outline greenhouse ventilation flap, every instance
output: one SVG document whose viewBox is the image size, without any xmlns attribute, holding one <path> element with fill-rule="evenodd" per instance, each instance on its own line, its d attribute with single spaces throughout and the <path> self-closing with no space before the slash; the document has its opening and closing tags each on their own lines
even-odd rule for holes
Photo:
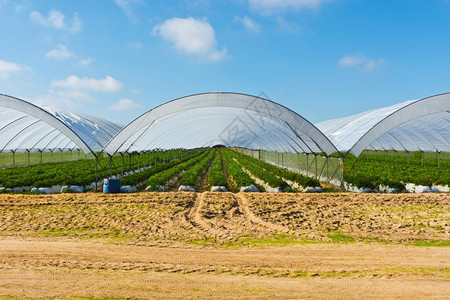
<svg viewBox="0 0 450 300">
<path fill-rule="evenodd" d="M 81 149 L 84 153 L 95 152 L 101 152 L 106 144 L 123 126 L 108 121 L 101 118 L 78 113 L 60 112 L 50 108 L 42 108 L 20 99 L 5 95 L 0 94 L 0 152 L 4 152 L 11 151 L 15 152 L 30 151 L 41 151 L 68 150 Z"/>
</svg>

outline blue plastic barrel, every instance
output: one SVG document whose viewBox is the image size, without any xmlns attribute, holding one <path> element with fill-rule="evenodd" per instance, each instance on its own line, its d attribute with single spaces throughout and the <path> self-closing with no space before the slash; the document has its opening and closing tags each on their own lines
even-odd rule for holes
<svg viewBox="0 0 450 300">
<path fill-rule="evenodd" d="M 118 193 L 120 192 L 121 182 L 120 180 L 112 179 L 104 179 L 103 192 L 106 193 Z"/>
</svg>

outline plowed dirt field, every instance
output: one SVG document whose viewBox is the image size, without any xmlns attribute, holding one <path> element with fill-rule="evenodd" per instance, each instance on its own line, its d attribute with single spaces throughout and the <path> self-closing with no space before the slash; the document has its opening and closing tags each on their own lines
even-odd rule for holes
<svg viewBox="0 0 450 300">
<path fill-rule="evenodd" d="M 146 193 L 109 195 L 88 193 L 84 194 L 37 195 L 0 195 L 0 298 L 176 298 L 271 298 L 289 299 L 310 298 L 340 299 L 401 298 L 448 298 L 450 294 L 450 241 L 450 194 L 395 195 L 338 193 L 334 194 L 204 193 Z"/>
</svg>

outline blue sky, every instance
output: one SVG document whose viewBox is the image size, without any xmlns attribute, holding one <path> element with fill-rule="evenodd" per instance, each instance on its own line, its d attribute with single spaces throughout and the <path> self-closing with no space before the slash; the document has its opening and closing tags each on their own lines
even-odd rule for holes
<svg viewBox="0 0 450 300">
<path fill-rule="evenodd" d="M 0 93 L 14 96 L 42 105 L 50 105 L 59 109 L 93 114 L 125 124 L 149 109 L 172 99 L 196 93 L 215 91 L 237 92 L 258 95 L 263 93 L 271 99 L 292 109 L 314 123 L 388 105 L 450 91 L 450 0 L 195 0 L 94 0 L 60 1 L 0 0 Z"/>
</svg>

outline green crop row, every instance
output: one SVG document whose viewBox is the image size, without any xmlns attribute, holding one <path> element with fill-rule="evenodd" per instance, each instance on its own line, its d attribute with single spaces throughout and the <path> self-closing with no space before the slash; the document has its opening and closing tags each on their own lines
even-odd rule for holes
<svg viewBox="0 0 450 300">
<path fill-rule="evenodd" d="M 4 187 L 10 188 L 26 186 L 37 187 L 46 187 L 56 185 L 79 185 L 84 186 L 95 182 L 96 178 L 96 159 L 90 159 L 88 160 L 68 161 L 64 162 L 40 164 L 31 166 L 2 169 L 0 171 L 0 185 Z M 122 157 L 118 155 L 112 158 L 112 163 L 110 169 L 110 159 L 101 155 L 98 157 L 97 172 L 97 179 L 108 178 L 112 170 L 112 174 L 120 174 L 125 170 L 135 170 L 145 165 L 154 165 L 161 161 L 179 157 L 181 154 L 186 155 L 199 150 L 190 150 L 183 153 L 183 150 L 171 150 L 163 152 L 154 152 L 140 155 L 132 154 Z"/>
<path fill-rule="evenodd" d="M 357 159 L 349 155 L 345 160 L 346 169 L 345 167 L 344 177 L 345 181 L 360 188 L 369 187 L 374 188 L 380 185 L 392 187 L 404 188 L 404 184 L 411 183 L 428 186 L 437 185 L 450 185 L 450 168 L 424 165 L 410 164 L 386 162 L 381 161 L 368 161 L 363 158 Z"/>
<path fill-rule="evenodd" d="M 152 176 L 159 173 L 169 169 L 177 165 L 187 161 L 196 156 L 201 154 L 201 152 L 190 152 L 188 155 L 181 159 L 177 160 L 172 160 L 166 163 L 155 165 L 153 167 L 146 169 L 141 172 L 132 174 L 127 176 L 122 179 L 122 185 L 135 185 L 145 181 Z"/>
<path fill-rule="evenodd" d="M 184 171 L 187 170 L 201 160 L 207 156 L 212 150 L 206 150 L 200 155 L 194 157 L 185 162 L 176 165 L 171 168 L 164 171 L 156 174 L 150 177 L 148 182 L 151 189 L 155 191 L 159 190 L 159 186 L 166 186 L 169 184 L 170 180 L 174 178 Z"/>
<path fill-rule="evenodd" d="M 207 169 L 208 166 L 211 162 L 214 156 L 214 150 L 210 150 L 208 155 L 184 173 L 180 180 L 180 184 L 182 185 L 191 186 L 193 187 L 199 184 L 199 182 Z"/>
<path fill-rule="evenodd" d="M 225 164 L 227 173 L 233 185 L 233 188 L 237 191 L 239 191 L 241 187 L 249 186 L 251 185 L 255 185 L 255 183 L 253 179 L 251 179 L 249 175 L 245 172 L 242 169 L 233 159 L 229 150 L 225 150 L 224 152 L 223 150 L 223 157 Z"/>
<path fill-rule="evenodd" d="M 215 158 L 211 167 L 210 170 L 207 180 L 208 185 L 211 189 L 212 186 L 224 186 L 228 188 L 227 186 L 227 182 L 223 171 L 222 156 L 222 150 L 218 149 L 216 152 Z"/>
<path fill-rule="evenodd" d="M 238 152 L 234 152 L 236 156 L 245 161 L 245 165 L 250 164 L 256 165 L 259 170 L 259 174 L 263 174 L 261 176 L 265 174 L 269 174 L 274 177 L 279 178 L 293 182 L 297 183 L 300 186 L 305 188 L 308 187 L 315 187 L 320 186 L 320 182 L 318 180 L 293 172 L 283 169 L 268 163 L 254 158 Z M 255 174 L 253 174 L 257 177 L 265 181 L 269 184 L 269 182 Z M 265 175 L 266 179 L 269 176 Z M 279 187 L 285 187 L 284 185 Z M 253 173 L 250 169 L 249 171 Z M 270 178 L 266 180 L 271 180 Z"/>
<path fill-rule="evenodd" d="M 261 161 L 252 158 L 244 154 L 236 152 L 231 152 L 230 155 L 238 161 L 239 165 L 249 171 L 253 176 L 258 178 L 263 181 L 268 185 L 273 188 L 277 188 L 284 189 L 288 187 L 288 184 L 282 179 L 272 172 L 265 170 L 262 166 Z"/>
</svg>

